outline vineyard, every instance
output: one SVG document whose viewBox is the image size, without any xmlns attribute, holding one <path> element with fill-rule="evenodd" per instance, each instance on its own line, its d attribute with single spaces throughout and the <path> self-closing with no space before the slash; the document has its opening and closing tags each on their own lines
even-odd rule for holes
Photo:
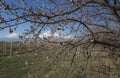
<svg viewBox="0 0 120 78">
<path fill-rule="evenodd" d="M 116 50 L 116 52 L 113 56 L 113 53 L 111 57 L 110 52 L 108 49 L 103 49 L 99 47 L 100 48 L 94 49 L 89 49 L 91 53 L 87 54 L 89 55 L 89 59 L 88 56 L 86 59 L 86 55 L 82 50 L 82 48 L 72 48 L 71 46 L 63 45 L 62 46 L 58 43 L 42 43 L 44 44 L 38 43 L 34 44 L 30 43 L 24 44 L 20 42 L 1 42 L 0 45 L 0 78 L 65 78 L 63 77 L 72 78 L 119 78 L 120 76 L 120 61 L 119 54 L 120 56 L 119 50 Z M 74 57 L 74 61 L 73 59 Z"/>
</svg>

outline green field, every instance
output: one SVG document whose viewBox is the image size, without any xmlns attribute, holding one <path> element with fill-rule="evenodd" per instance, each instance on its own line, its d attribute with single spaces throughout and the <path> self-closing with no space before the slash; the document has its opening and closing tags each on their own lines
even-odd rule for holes
<svg viewBox="0 0 120 78">
<path fill-rule="evenodd" d="M 85 58 L 85 56 L 82 52 L 80 48 L 77 48 L 78 51 L 74 51 L 77 49 L 75 48 L 71 49 L 73 48 L 70 46 L 63 46 L 56 44 L 47 44 L 47 43 L 43 46 L 44 45 L 39 45 L 35 46 L 31 45 L 29 50 L 25 45 L 20 46 L 22 47 L 16 46 L 19 43 L 13 43 L 12 46 L 12 51 L 11 48 L 11 43 L 1 43 L 0 46 L 1 46 L 0 51 L 0 78 L 65 78 L 63 77 L 70 78 L 120 78 L 120 58 L 117 58 L 117 60 L 115 60 L 111 57 L 109 57 L 109 53 L 105 50 L 101 51 L 102 50 L 92 50 L 91 52 L 91 56 L 89 59 L 89 60 Z M 5 46 L 2 45 L 7 45 Z"/>
</svg>

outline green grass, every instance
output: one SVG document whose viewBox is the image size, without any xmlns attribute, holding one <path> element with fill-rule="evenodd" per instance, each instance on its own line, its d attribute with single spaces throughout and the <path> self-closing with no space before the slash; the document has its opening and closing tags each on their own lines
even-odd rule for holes
<svg viewBox="0 0 120 78">
<path fill-rule="evenodd" d="M 70 66 L 73 53 L 74 50 L 71 50 L 70 47 L 66 48 L 60 56 L 58 56 L 58 58 L 48 66 L 49 63 L 56 58 L 57 54 L 61 51 L 61 47 L 63 50 L 63 47 L 54 46 L 56 47 L 54 48 L 50 48 L 52 47 L 45 46 L 45 47 L 34 50 L 36 51 L 32 51 L 30 52 L 26 50 L 28 49 L 24 49 L 20 52 L 15 54 L 9 55 L 9 50 L 6 51 L 8 51 L 6 55 L 7 56 L 1 56 L 0 59 L 0 78 L 62 78 L 69 67 Z M 92 56 L 96 55 L 96 58 L 97 59 L 91 58 L 90 59 L 87 66 L 86 75 L 87 78 L 119 78 L 119 69 L 115 69 L 115 65 L 112 64 L 111 59 L 107 58 L 97 58 L 99 56 L 108 55 L 105 53 L 106 54 L 101 54 L 101 52 L 98 52 L 96 51 L 92 53 Z M 67 78 L 80 78 L 83 76 L 85 64 L 86 64 L 86 59 L 83 55 L 81 52 L 79 55 L 78 53 L 74 60 L 74 62 L 67 75 Z M 106 70 L 109 70 L 105 68 L 105 66 L 109 66 L 110 63 L 110 65 L 111 70 L 109 71 Z M 103 71 L 107 71 L 107 72 L 109 75 L 107 75 L 103 73 L 100 72 Z M 0 51 L 1 55 L 4 55 L 4 52 Z M 14 48 L 16 48 L 15 45 Z M 7 47 L 8 49 L 10 48 L 8 47 Z M 120 61 L 116 61 L 118 62 Z"/>
<path fill-rule="evenodd" d="M 53 78 L 61 78 L 61 74 L 60 73 L 64 74 L 63 70 L 64 71 L 66 70 L 61 69 L 58 73 L 58 69 L 53 66 L 55 65 L 49 65 L 51 66 L 47 67 L 48 63 L 54 59 L 57 54 L 55 50 L 53 48 L 52 52 L 51 50 L 47 50 L 45 46 L 44 48 L 38 48 L 40 49 L 36 52 L 25 52 L 25 50 L 21 51 L 24 53 L 19 52 L 21 53 L 10 55 L 12 56 L 9 56 L 9 52 L 7 52 L 8 54 L 6 56 L 0 57 L 0 78 L 46 78 L 50 76 L 53 76 Z M 59 69 L 59 66 L 58 67 Z"/>
<path fill-rule="evenodd" d="M 0 78 L 25 78 L 26 74 L 29 70 L 29 68 L 25 66 L 24 61 L 25 60 L 22 60 L 26 58 L 21 58 L 16 57 L 12 58 L 14 57 L 7 57 L 9 58 L 4 58 L 0 59 L 0 70 L 1 74 L 0 72 Z"/>
</svg>

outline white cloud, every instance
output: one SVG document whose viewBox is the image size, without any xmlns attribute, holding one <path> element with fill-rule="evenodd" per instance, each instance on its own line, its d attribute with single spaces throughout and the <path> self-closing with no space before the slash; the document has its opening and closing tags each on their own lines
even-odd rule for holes
<svg viewBox="0 0 120 78">
<path fill-rule="evenodd" d="M 65 39 L 71 39 L 73 37 L 69 35 L 68 36 L 64 35 L 61 35 L 58 33 L 57 32 L 53 33 L 50 31 L 48 31 L 44 33 L 39 35 L 40 38 L 44 38 L 53 37 L 60 39 L 58 38 Z"/>
<path fill-rule="evenodd" d="M 55 38 L 56 37 L 60 37 L 59 33 L 54 33 Z"/>
<path fill-rule="evenodd" d="M 40 38 L 42 38 L 45 37 L 43 38 L 52 37 L 56 35 L 57 34 L 50 32 L 52 31 L 48 31 L 44 33 L 39 35 Z"/>
<path fill-rule="evenodd" d="M 11 33 L 10 35 L 9 33 L 7 37 L 12 38 L 17 38 L 18 36 L 18 34 L 16 33 Z"/>
<path fill-rule="evenodd" d="M 49 37 L 53 36 L 53 33 L 50 31 L 46 32 L 42 34 L 44 37 Z"/>
</svg>

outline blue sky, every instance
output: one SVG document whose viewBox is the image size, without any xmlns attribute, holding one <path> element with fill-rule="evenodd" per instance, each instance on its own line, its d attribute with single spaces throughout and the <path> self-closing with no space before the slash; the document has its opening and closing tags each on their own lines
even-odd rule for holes
<svg viewBox="0 0 120 78">
<path fill-rule="evenodd" d="M 21 3 L 17 1 L 25 1 L 23 0 L 4 0 L 8 3 L 13 3 L 17 5 L 22 7 L 27 7 L 32 6 L 33 7 L 46 6 L 50 6 L 51 7 L 55 5 L 53 4 L 51 4 L 47 2 L 49 0 L 26 0 L 28 4 L 27 6 L 24 4 L 26 3 L 21 2 Z M 15 38 L 19 35 L 21 35 L 24 31 L 25 29 L 29 29 L 31 25 L 30 23 L 27 23 L 19 25 L 16 31 L 15 31 L 11 34 L 9 33 L 9 29 L 5 29 L 1 31 L 0 32 L 0 41 L 2 37 L 3 38 Z M 1 10 L 2 14 L 1 15 L 5 17 L 7 20 L 9 17 L 13 17 L 11 16 L 5 15 Z M 50 32 L 49 31 L 49 29 L 47 29 L 43 32 L 46 33 Z M 66 30 L 63 32 L 61 33 L 64 33 L 69 32 L 69 28 L 68 30 Z M 76 29 L 79 24 L 77 24 L 73 27 L 76 27 Z M 102 19 L 101 22 L 99 20 L 99 24 L 100 23 L 103 23 Z M 64 5 L 61 7 L 66 7 Z M 85 20 L 87 19 L 83 18 L 81 18 Z M 67 7 L 66 10 L 64 11 L 67 11 Z M 82 30 L 84 30 L 83 27 Z M 72 25 L 71 22 L 70 24 Z M 117 0 L 119 1 L 120 1 L 120 0 Z M 62 3 L 62 0 L 61 1 Z M 91 12 L 91 9 L 90 10 Z"/>
<path fill-rule="evenodd" d="M 25 23 L 25 24 L 22 24 L 17 27 L 17 30 L 14 31 L 14 32 L 12 33 L 11 34 L 9 33 L 9 29 L 8 28 L 1 31 L 0 31 L 0 38 L 4 38 L 4 37 L 6 38 L 9 37 L 10 35 L 16 34 L 15 38 L 16 37 L 24 32 L 25 29 L 29 29 L 29 26 L 31 24 Z M 12 37 L 12 36 L 11 36 Z M 14 37 L 14 36 L 13 37 Z"/>
<path fill-rule="evenodd" d="M 53 4 L 49 4 L 51 3 L 47 2 L 49 0 L 26 0 L 28 4 L 27 6 L 26 6 L 24 2 L 23 1 L 25 0 L 5 0 L 7 3 L 12 3 L 17 5 L 21 7 L 29 7 L 29 6 L 36 7 L 42 6 L 47 6 L 51 7 L 55 5 Z M 24 23 L 26 24 L 22 24 L 17 27 L 17 30 L 10 34 L 9 31 L 9 29 L 8 28 L 1 31 L 0 32 L 0 41 L 2 37 L 3 38 L 15 38 L 23 33 L 25 29 L 29 29 L 31 25 L 30 23 Z M 10 18 L 14 17 L 10 15 L 5 15 L 4 12 L 4 10 L 1 15 L 5 17 L 6 19 Z M 48 33 L 49 32 L 49 28 L 48 30 L 45 30 L 44 33 Z M 19 1 L 20 1 L 22 2 L 20 3 Z M 34 5 L 33 6 L 33 4 L 34 4 Z M 44 4 L 45 5 L 43 5 L 43 4 Z"/>
<path fill-rule="evenodd" d="M 17 30 L 10 34 L 9 32 L 9 29 L 8 28 L 1 31 L 0 31 L 0 40 L 1 40 L 1 38 L 12 38 L 12 37 L 16 37 L 24 32 L 25 29 L 29 29 L 30 28 L 30 23 L 25 23 L 25 24 L 22 24 L 17 27 Z M 25 7 L 25 4 L 22 2 L 21 3 L 17 1 L 24 1 L 24 0 L 5 0 L 7 3 L 14 3 L 17 4 L 19 6 Z M 34 2 L 34 0 L 28 0 L 29 6 L 33 6 L 33 2 Z M 39 1 L 39 6 L 41 6 L 44 3 L 43 1 L 44 1 L 44 0 L 37 0 L 37 2 Z M 1 15 L 3 15 L 6 19 L 9 18 L 9 17 L 3 13 Z M 37 5 L 34 5 L 34 6 L 38 6 L 38 4 L 37 3 L 34 3 L 37 4 Z M 11 18 L 12 16 L 10 16 Z M 33 2 L 30 1 L 33 1 Z M 35 0 L 36 1 L 36 0 Z M 45 0 L 46 1 L 46 0 Z"/>
</svg>

